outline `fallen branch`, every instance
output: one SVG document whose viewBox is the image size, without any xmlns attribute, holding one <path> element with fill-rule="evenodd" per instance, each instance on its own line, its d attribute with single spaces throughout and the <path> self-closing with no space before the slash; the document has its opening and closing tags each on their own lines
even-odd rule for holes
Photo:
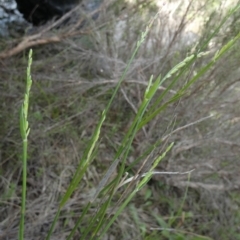
<svg viewBox="0 0 240 240">
<path fill-rule="evenodd" d="M 70 33 L 57 35 L 49 37 L 42 37 L 44 38 L 39 37 L 39 34 L 33 35 L 37 37 L 35 37 L 31 36 L 24 39 L 15 47 L 11 49 L 7 50 L 4 51 L 0 53 L 0 59 L 11 57 L 25 50 L 26 49 L 34 46 L 47 44 L 52 43 L 60 42 L 65 39 L 71 37 L 78 35 L 80 35 L 89 34 L 89 30 L 88 32 L 80 31 Z"/>
<path fill-rule="evenodd" d="M 34 46 L 60 42 L 65 39 L 68 38 L 78 35 L 86 35 L 91 33 L 91 30 L 85 31 L 79 31 L 78 28 L 83 23 L 85 19 L 81 19 L 74 25 L 72 27 L 69 31 L 64 33 L 53 36 L 51 36 L 51 37 L 44 35 L 55 27 L 59 26 L 76 11 L 79 10 L 80 6 L 78 6 L 73 9 L 64 15 L 58 20 L 47 26 L 38 33 L 33 35 L 29 36 L 23 38 L 18 45 L 10 49 L 8 49 L 0 53 L 0 59 L 4 59 L 10 57 L 11 57 L 25 50 L 26 49 Z M 103 5 L 97 9 L 87 14 L 91 17 L 95 14 L 99 12 L 103 9 Z"/>
</svg>

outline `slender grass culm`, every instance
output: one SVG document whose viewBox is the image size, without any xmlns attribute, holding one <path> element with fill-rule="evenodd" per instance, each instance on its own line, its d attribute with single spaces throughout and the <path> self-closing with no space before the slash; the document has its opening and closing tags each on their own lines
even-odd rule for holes
<svg viewBox="0 0 240 240">
<path fill-rule="evenodd" d="M 23 240 L 24 238 L 24 221 L 25 217 L 26 201 L 26 194 L 27 188 L 26 190 L 27 172 L 27 155 L 28 141 L 28 137 L 30 130 L 28 122 L 28 116 L 29 96 L 30 90 L 32 83 L 31 74 L 32 54 L 32 48 L 29 52 L 28 60 L 27 75 L 26 84 L 26 88 L 23 103 L 20 110 L 20 130 L 23 143 L 22 162 L 22 195 L 21 210 L 21 214 L 19 232 L 19 240 Z"/>
</svg>

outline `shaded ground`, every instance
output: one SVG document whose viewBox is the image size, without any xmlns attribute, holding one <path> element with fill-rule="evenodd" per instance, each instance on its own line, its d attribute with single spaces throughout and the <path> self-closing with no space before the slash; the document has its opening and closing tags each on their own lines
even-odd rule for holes
<svg viewBox="0 0 240 240">
<path fill-rule="evenodd" d="M 160 138 L 175 142 L 173 150 L 159 166 L 158 170 L 170 172 L 184 172 L 195 169 L 190 175 L 156 175 L 135 198 L 111 228 L 105 239 L 201 239 L 197 235 L 204 236 L 208 239 L 240 239 L 239 189 L 240 123 L 239 100 L 239 42 L 234 49 L 211 69 L 208 74 L 194 85 L 188 95 L 167 109 L 144 129 L 138 133 L 129 157 L 129 164 Z M 69 183 L 85 147 L 99 120 L 99 116 L 106 105 L 131 55 L 140 31 L 144 30 L 150 18 L 157 10 L 156 6 L 144 0 L 143 4 L 129 5 L 123 9 L 120 4 L 110 5 L 107 16 L 104 11 L 97 22 L 90 21 L 88 25 L 72 38 L 61 38 L 60 43 L 50 43 L 45 46 L 33 46 L 34 58 L 32 73 L 33 82 L 29 119 L 31 130 L 29 145 L 26 239 L 44 239 L 56 212 L 58 203 Z M 102 132 L 101 141 L 94 162 L 90 167 L 84 181 L 64 209 L 57 226 L 52 239 L 65 239 L 74 225 L 84 206 L 111 162 L 115 152 L 129 126 L 140 103 L 150 75 L 164 74 L 193 51 L 197 40 L 203 40 L 222 17 L 221 13 L 211 15 L 210 21 L 201 23 L 194 34 L 193 20 L 198 16 L 202 19 L 214 9 L 210 2 L 202 6 L 192 5 L 187 13 L 187 4 L 183 3 L 181 11 L 169 4 L 162 8 L 159 15 L 131 67 L 110 111 Z M 0 103 L 1 111 L 0 118 L 1 126 L 0 130 L 1 142 L 0 168 L 1 174 L 0 186 L 1 194 L 0 223 L 0 239 L 16 239 L 19 219 L 21 188 L 21 141 L 19 131 L 19 109 L 23 98 L 27 61 L 27 49 L 9 58 L 0 59 Z M 238 31 L 236 27 L 239 18 L 237 14 L 218 35 L 208 48 L 209 54 L 192 68 L 192 75 L 212 57 L 217 46 L 226 41 L 226 36 L 235 36 Z M 69 27 L 44 32 L 43 37 L 62 36 L 68 31 Z M 1 52 L 16 46 L 14 38 L 12 42 L 2 40 L 0 47 Z M 182 76 L 181 84 L 186 83 L 190 76 Z M 193 40 L 185 44 L 184 37 Z M 210 113 L 214 116 L 203 121 Z M 180 86 L 171 89 L 173 94 Z M 84 223 L 89 224 L 89 218 Z M 76 239 L 81 235 L 80 230 Z"/>
</svg>

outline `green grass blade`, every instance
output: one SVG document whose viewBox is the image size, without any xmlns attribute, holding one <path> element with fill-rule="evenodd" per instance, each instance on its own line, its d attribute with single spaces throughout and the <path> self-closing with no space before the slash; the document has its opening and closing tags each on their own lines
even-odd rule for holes
<svg viewBox="0 0 240 240">
<path fill-rule="evenodd" d="M 28 121 L 28 113 L 29 99 L 30 91 L 32 83 L 31 74 L 32 54 L 32 50 L 30 50 L 29 53 L 28 59 L 27 76 L 26 83 L 26 87 L 23 104 L 22 105 L 20 111 L 20 131 L 23 143 L 22 162 L 22 166 L 23 170 L 22 175 L 22 185 L 21 214 L 19 232 L 19 239 L 22 240 L 24 239 L 24 223 L 26 207 L 26 198 L 27 184 L 26 186 L 27 178 L 27 157 L 28 139 L 28 135 L 30 131 Z"/>
<path fill-rule="evenodd" d="M 188 192 L 189 186 L 187 185 L 184 195 L 182 202 L 177 212 L 176 217 L 170 218 L 170 220 L 169 225 L 172 226 L 175 221 L 176 220 L 178 216 L 180 216 L 181 213 L 183 209 L 185 201 L 186 201 Z M 191 171 L 188 175 L 188 182 L 190 182 Z"/>
<path fill-rule="evenodd" d="M 56 215 L 55 216 L 52 224 L 51 225 L 47 235 L 46 240 L 50 240 L 50 238 L 54 229 L 56 223 L 60 214 L 61 210 L 60 208 L 59 208 Z"/>
<path fill-rule="evenodd" d="M 100 133 L 102 125 L 104 121 L 106 116 L 104 111 L 100 120 L 91 139 L 89 147 L 85 153 L 83 157 L 80 161 L 80 163 L 70 184 L 67 190 L 60 203 L 60 208 L 62 208 L 68 200 L 73 192 L 76 188 L 81 180 L 87 168 L 91 161 L 92 154 L 96 144 L 99 138 Z"/>
<path fill-rule="evenodd" d="M 94 151 L 94 149 L 99 138 L 101 127 L 105 119 L 106 115 L 105 116 L 105 111 L 103 111 L 101 118 L 96 128 L 88 146 L 88 147 L 84 153 L 83 158 L 81 159 L 77 169 L 71 182 L 67 189 L 67 190 L 62 199 L 60 203 L 58 213 L 55 217 L 53 222 L 48 233 L 48 235 L 47 240 L 49 240 L 51 235 L 53 231 L 59 216 L 62 208 L 66 203 L 71 196 L 75 189 L 78 187 L 79 183 L 84 175 L 93 157 L 92 154 Z"/>
<path fill-rule="evenodd" d="M 229 11 L 218 26 L 210 35 L 208 38 L 202 45 L 199 49 L 199 52 L 205 51 L 205 50 L 207 47 L 212 38 L 217 35 L 217 34 L 220 30 L 224 24 L 229 18 L 230 17 L 236 12 L 240 9 L 240 5 L 238 4 L 237 3 L 236 7 L 235 7 Z"/>
<path fill-rule="evenodd" d="M 137 191 L 135 188 L 131 193 L 125 200 L 122 204 L 118 209 L 112 218 L 109 220 L 107 224 L 102 231 L 101 230 L 100 237 L 97 239 L 102 239 L 102 238 L 104 235 L 108 230 L 113 223 L 121 213 L 126 207 L 127 205 L 135 195 L 137 192 Z"/>
<path fill-rule="evenodd" d="M 152 175 L 152 171 L 156 168 L 159 163 L 166 155 L 171 149 L 173 147 L 174 143 L 171 143 L 167 148 L 160 156 L 155 159 L 153 164 L 149 171 L 140 182 L 137 187 L 138 191 L 145 186 L 150 179 L 151 179 Z"/>
<path fill-rule="evenodd" d="M 84 217 L 89 209 L 91 205 L 90 201 L 84 209 L 83 212 L 77 222 L 72 230 L 66 240 L 68 240 L 72 239 L 74 235 L 82 221 Z"/>
</svg>

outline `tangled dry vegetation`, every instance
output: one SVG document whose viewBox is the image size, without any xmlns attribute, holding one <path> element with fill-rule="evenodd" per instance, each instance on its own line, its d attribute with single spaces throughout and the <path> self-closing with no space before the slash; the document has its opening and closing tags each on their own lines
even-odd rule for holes
<svg viewBox="0 0 240 240">
<path fill-rule="evenodd" d="M 74 22 L 56 29 L 56 22 L 33 31 L 37 32 L 19 39 L 2 39 L 0 44 L 0 81 L 1 124 L 0 133 L 1 139 L 0 172 L 1 205 L 0 212 L 0 239 L 16 239 L 20 214 L 21 180 L 21 143 L 19 129 L 19 110 L 23 96 L 28 48 L 33 47 L 32 89 L 29 120 L 31 128 L 29 143 L 28 178 L 27 185 L 26 239 L 43 239 L 56 213 L 59 200 L 69 183 L 82 153 L 99 119 L 99 115 L 106 105 L 132 53 L 140 32 L 144 30 L 150 18 L 160 12 L 131 67 L 111 108 L 101 134 L 101 141 L 94 162 L 89 168 L 87 175 L 64 209 L 54 233 L 51 239 L 65 239 L 87 201 L 90 195 L 111 163 L 114 154 L 136 112 L 151 74 L 155 76 L 166 73 L 176 64 L 192 53 L 198 41 L 204 41 L 212 29 L 224 15 L 224 5 L 216 12 L 210 0 L 196 5 L 196 1 L 178 1 L 178 6 L 170 2 L 160 6 L 150 1 L 142 1 L 136 4 L 123 3 L 122 1 L 108 1 L 99 8 L 99 17 L 97 21 L 90 21 L 82 28 L 83 18 L 77 19 L 79 9 L 74 9 L 75 13 Z M 190 176 L 181 174 L 156 175 L 144 189 L 124 211 L 107 234 L 105 239 L 197 239 L 197 233 L 207 239 L 240 239 L 240 213 L 239 209 L 240 167 L 239 157 L 240 153 L 239 66 L 240 56 L 239 43 L 204 76 L 200 79 L 182 99 L 168 108 L 145 128 L 136 135 L 129 159 L 129 164 L 160 138 L 165 142 L 175 142 L 174 147 L 157 169 L 164 172 L 186 172 L 194 169 Z M 235 15 L 222 29 L 205 51 L 209 53 L 193 66 L 191 76 L 213 56 L 217 47 L 239 31 L 239 15 Z M 182 76 L 181 84 L 185 84 L 190 76 Z M 173 94 L 180 86 L 175 86 L 168 94 Z M 183 234 L 186 238 L 177 238 L 178 234 Z"/>
</svg>

